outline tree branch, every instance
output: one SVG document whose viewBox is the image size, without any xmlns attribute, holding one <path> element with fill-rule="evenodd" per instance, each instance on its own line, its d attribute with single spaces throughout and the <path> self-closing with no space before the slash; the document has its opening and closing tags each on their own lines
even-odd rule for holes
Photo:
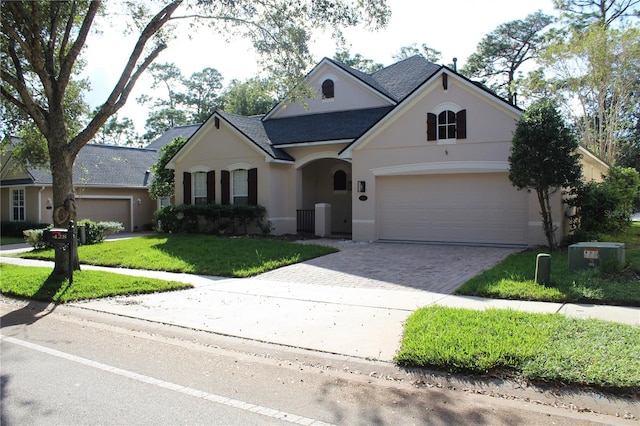
<svg viewBox="0 0 640 426">
<path fill-rule="evenodd" d="M 77 152 L 91 139 L 96 132 L 107 120 L 111 115 L 119 110 L 125 103 L 137 80 L 148 67 L 153 62 L 160 52 L 166 48 L 164 44 L 157 46 L 144 60 L 141 65 L 137 65 L 138 61 L 143 53 L 147 42 L 171 19 L 172 15 L 184 0 L 175 0 L 168 5 L 155 15 L 143 30 L 117 83 L 105 103 L 99 108 L 97 113 L 85 128 L 70 141 L 71 149 Z"/>
</svg>

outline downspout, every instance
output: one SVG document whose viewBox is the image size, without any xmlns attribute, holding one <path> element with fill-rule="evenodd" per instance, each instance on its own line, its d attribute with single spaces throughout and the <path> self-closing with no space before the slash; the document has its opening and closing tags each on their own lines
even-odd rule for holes
<svg viewBox="0 0 640 426">
<path fill-rule="evenodd" d="M 38 224 L 43 223 L 42 218 L 42 193 L 45 189 L 45 186 L 42 186 L 38 193 Z"/>
</svg>

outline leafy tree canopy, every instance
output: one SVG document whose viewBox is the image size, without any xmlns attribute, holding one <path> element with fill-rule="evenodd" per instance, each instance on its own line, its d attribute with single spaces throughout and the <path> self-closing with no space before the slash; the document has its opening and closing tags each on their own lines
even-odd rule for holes
<svg viewBox="0 0 640 426">
<path fill-rule="evenodd" d="M 579 161 L 580 155 L 576 152 L 579 146 L 576 139 L 570 130 L 565 125 L 555 103 L 549 100 L 542 100 L 536 102 L 525 111 L 517 126 L 512 142 L 512 150 L 509 160 L 510 167 L 509 178 L 513 185 L 520 190 L 529 189 L 536 192 L 541 209 L 543 228 L 550 250 L 555 249 L 555 228 L 553 223 L 550 197 L 560 189 L 577 185 L 581 177 L 581 166 Z"/>
<path fill-rule="evenodd" d="M 421 49 L 417 47 L 416 42 L 408 46 L 404 46 L 400 47 L 396 53 L 392 56 L 394 60 L 399 61 L 403 60 L 415 55 L 422 55 L 426 59 L 434 63 L 439 63 L 442 56 L 441 52 L 437 50 L 430 47 L 425 43 L 421 44 Z"/>
<path fill-rule="evenodd" d="M 351 57 L 351 53 L 347 50 L 342 50 L 335 53 L 333 59 L 353 68 L 369 74 L 373 73 L 383 68 L 384 64 L 376 63 L 373 60 L 364 58 L 361 54 L 357 53 Z"/>
<path fill-rule="evenodd" d="M 485 36 L 478 44 L 477 51 L 468 58 L 465 66 L 461 69 L 461 73 L 471 78 L 479 78 L 483 84 L 487 85 L 499 95 L 504 97 L 514 104 L 516 103 L 516 81 L 518 77 L 518 73 L 523 64 L 537 57 L 539 50 L 543 48 L 545 41 L 543 32 L 553 21 L 552 17 L 539 11 L 529 15 L 523 20 L 516 20 L 500 25 L 493 31 Z"/>
<path fill-rule="evenodd" d="M 54 224 L 65 227 L 76 215 L 72 169 L 77 153 L 92 139 L 108 119 L 123 107 L 139 78 L 171 41 L 173 21 L 209 25 L 212 30 L 231 36 L 244 37 L 252 42 L 264 68 L 274 74 L 284 88 L 294 88 L 312 61 L 308 46 L 312 31 L 321 28 L 330 28 L 337 39 L 342 39 L 342 28 L 364 24 L 374 28 L 386 25 L 390 12 L 385 0 L 305 0 L 301 1 L 277 0 L 242 0 L 230 1 L 208 0 L 178 0 L 155 2 L 108 2 L 82 0 L 60 1 L 14 1 L 0 0 L 2 34 L 0 59 L 2 84 L 0 90 L 3 101 L 20 111 L 45 139 L 53 181 Z M 116 84 L 106 99 L 87 122 L 70 118 L 69 103 L 77 99 L 71 92 L 82 89 L 78 75 L 88 36 L 96 22 L 108 20 L 107 13 L 123 8 L 117 19 L 130 22 L 127 31 L 137 40 Z M 55 273 L 66 273 L 70 253 L 56 249 Z M 76 249 L 73 254 L 75 267 L 79 268 Z"/>
<path fill-rule="evenodd" d="M 186 143 L 188 141 L 183 137 L 177 137 L 171 142 L 162 147 L 157 162 L 151 167 L 152 177 L 152 181 L 149 187 L 149 194 L 152 199 L 155 199 L 174 196 L 175 190 L 174 170 L 166 169 L 168 163 Z"/>
<path fill-rule="evenodd" d="M 265 114 L 276 105 L 277 100 L 274 96 L 273 88 L 268 79 L 262 79 L 258 77 L 254 77 L 243 82 L 233 79 L 222 96 L 222 102 L 224 111 L 230 113 L 247 116 Z"/>
</svg>

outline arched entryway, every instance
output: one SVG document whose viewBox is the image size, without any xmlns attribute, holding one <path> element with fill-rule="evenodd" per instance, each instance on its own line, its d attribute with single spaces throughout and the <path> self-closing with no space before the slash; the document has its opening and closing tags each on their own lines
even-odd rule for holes
<svg viewBox="0 0 640 426">
<path fill-rule="evenodd" d="M 310 228 L 315 205 L 321 203 L 327 203 L 331 205 L 331 226 L 332 234 L 343 235 L 350 235 L 352 231 L 352 191 L 351 166 L 349 162 L 338 159 L 324 158 L 311 161 L 299 169 L 299 194 L 297 206 L 298 213 L 297 218 L 297 228 L 299 232 L 314 232 Z"/>
</svg>

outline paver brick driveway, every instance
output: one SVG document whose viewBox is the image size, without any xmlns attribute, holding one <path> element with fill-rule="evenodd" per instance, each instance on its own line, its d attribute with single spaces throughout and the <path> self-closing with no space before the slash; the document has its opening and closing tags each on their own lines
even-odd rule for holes
<svg viewBox="0 0 640 426">
<path fill-rule="evenodd" d="M 275 281 L 339 286 L 415 290 L 421 290 L 446 294 L 450 294 L 463 283 L 480 272 L 493 266 L 510 254 L 520 249 L 512 248 L 460 246 L 401 243 L 363 243 L 334 240 L 309 240 L 305 243 L 330 244 L 340 248 L 339 252 L 275 270 L 259 275 L 257 279 Z"/>
</svg>

